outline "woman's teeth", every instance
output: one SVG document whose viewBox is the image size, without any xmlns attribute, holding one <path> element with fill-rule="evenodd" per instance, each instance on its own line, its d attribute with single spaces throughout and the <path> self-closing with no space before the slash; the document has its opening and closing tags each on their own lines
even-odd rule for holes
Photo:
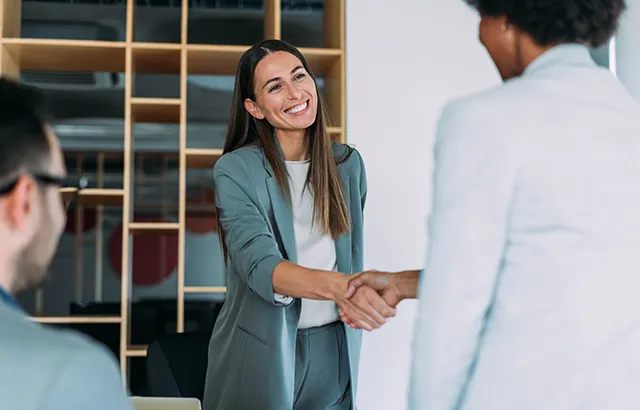
<svg viewBox="0 0 640 410">
<path fill-rule="evenodd" d="M 306 108 L 307 108 L 307 102 L 305 102 L 301 104 L 290 109 L 285 111 L 286 113 L 290 114 L 294 114 L 300 112 Z"/>
</svg>

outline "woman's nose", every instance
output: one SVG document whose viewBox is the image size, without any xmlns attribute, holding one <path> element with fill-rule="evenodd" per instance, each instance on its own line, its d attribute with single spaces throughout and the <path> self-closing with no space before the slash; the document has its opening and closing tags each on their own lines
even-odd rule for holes
<svg viewBox="0 0 640 410">
<path fill-rule="evenodd" d="M 288 95 L 290 99 L 295 100 L 299 99 L 300 98 L 302 93 L 300 89 L 295 85 L 291 83 L 288 87 Z"/>
</svg>

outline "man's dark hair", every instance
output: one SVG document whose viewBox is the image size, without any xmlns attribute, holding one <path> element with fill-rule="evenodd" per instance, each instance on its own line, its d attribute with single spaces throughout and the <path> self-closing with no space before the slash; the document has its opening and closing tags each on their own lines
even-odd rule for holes
<svg viewBox="0 0 640 410">
<path fill-rule="evenodd" d="M 17 175 L 21 170 L 30 171 L 44 170 L 50 158 L 50 144 L 45 127 L 51 120 L 47 103 L 43 94 L 36 88 L 25 86 L 5 77 L 0 77 L 0 185 L 8 182 L 7 178 Z"/>
<path fill-rule="evenodd" d="M 479 11 L 481 15 L 492 16 L 505 16 L 510 23 L 527 33 L 540 45 L 546 46 L 564 43 L 581 43 L 596 47 L 605 44 L 617 29 L 619 19 L 626 7 L 625 0 L 464 0 L 470 5 Z"/>
</svg>

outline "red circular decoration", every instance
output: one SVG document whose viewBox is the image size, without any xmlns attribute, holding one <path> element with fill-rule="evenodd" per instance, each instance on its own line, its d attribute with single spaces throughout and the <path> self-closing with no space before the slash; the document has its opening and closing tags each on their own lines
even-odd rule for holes
<svg viewBox="0 0 640 410">
<path fill-rule="evenodd" d="M 133 243 L 132 270 L 133 274 L 132 281 L 135 286 L 149 286 L 158 284 L 173 273 L 177 266 L 178 258 L 178 236 L 175 234 L 157 235 L 151 233 L 143 235 L 133 234 L 131 239 Z M 122 227 L 120 223 L 112 232 L 109 239 L 109 252 L 111 263 L 116 274 L 122 277 Z M 162 218 L 156 217 L 141 216 L 135 218 L 135 222 L 166 222 Z"/>
<path fill-rule="evenodd" d="M 190 233 L 199 234 L 207 234 L 217 231 L 217 221 L 215 212 L 214 191 L 209 189 L 204 189 L 199 197 L 191 197 L 186 199 L 187 205 L 198 207 L 198 211 L 187 211 L 185 217 L 185 227 Z"/>
<path fill-rule="evenodd" d="M 185 217 L 185 227 L 190 233 L 199 234 L 206 234 L 211 233 L 217 231 L 217 220 L 215 215 L 211 216 L 194 213 L 192 214 L 188 213 Z"/>
<path fill-rule="evenodd" d="M 94 208 L 85 209 L 83 211 L 83 215 L 82 228 L 81 232 L 85 233 L 91 230 L 96 226 L 97 220 L 97 210 Z M 70 234 L 76 234 L 76 210 L 68 210 L 67 213 L 67 218 L 66 225 L 63 232 Z"/>
</svg>

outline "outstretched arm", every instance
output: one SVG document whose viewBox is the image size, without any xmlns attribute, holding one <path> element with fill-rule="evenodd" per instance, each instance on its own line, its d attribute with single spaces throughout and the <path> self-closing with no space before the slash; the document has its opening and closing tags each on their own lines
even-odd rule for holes
<svg viewBox="0 0 640 410">
<path fill-rule="evenodd" d="M 248 167 L 242 158 L 233 152 L 220 158 L 214 170 L 214 177 L 216 189 L 216 201 L 221 227 L 224 233 L 229 256 L 229 262 L 235 265 L 237 273 L 250 289 L 269 303 L 281 306 L 287 306 L 293 303 L 293 298 L 301 298 L 333 300 L 342 308 L 350 312 L 363 328 L 370 329 L 377 328 L 385 322 L 385 318 L 396 313 L 389 309 L 375 309 L 381 305 L 375 302 L 367 306 L 358 307 L 344 297 L 347 286 L 348 277 L 338 272 L 308 269 L 288 261 L 283 257 L 278 247 L 276 240 L 252 198 L 256 197 L 254 181 Z M 289 302 L 281 302 L 276 293 L 289 296 Z"/>
</svg>

